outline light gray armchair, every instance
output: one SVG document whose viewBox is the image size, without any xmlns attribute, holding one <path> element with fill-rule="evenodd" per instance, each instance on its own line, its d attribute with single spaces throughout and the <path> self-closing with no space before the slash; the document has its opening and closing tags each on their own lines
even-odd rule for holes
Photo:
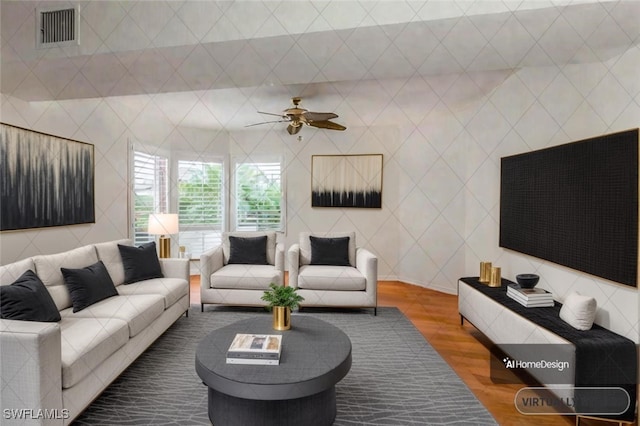
<svg viewBox="0 0 640 426">
<path fill-rule="evenodd" d="M 301 307 L 319 306 L 334 307 L 374 307 L 374 315 L 377 314 L 377 257 L 371 252 L 363 248 L 356 246 L 355 232 L 314 233 L 302 232 L 299 238 L 299 243 L 291 246 L 288 251 L 289 271 L 289 286 L 297 288 L 299 294 L 306 299 L 301 303 Z M 347 251 L 343 256 L 337 255 L 338 261 L 334 264 L 317 264 L 325 263 L 319 254 L 324 243 L 324 254 L 329 253 L 328 258 L 336 258 L 335 253 Z M 327 237 L 339 242 L 334 245 L 326 244 Z M 344 237 L 348 237 L 348 248 L 344 246 Z M 317 252 L 312 253 L 313 248 Z"/>
<path fill-rule="evenodd" d="M 204 311 L 204 304 L 215 304 L 241 306 L 265 306 L 266 302 L 261 300 L 264 291 L 268 289 L 270 283 L 283 284 L 284 280 L 284 248 L 282 244 L 276 242 L 276 232 L 227 232 L 222 234 L 222 244 L 203 253 L 200 258 L 201 278 L 201 310 Z M 234 248 L 230 242 L 230 237 L 249 238 L 263 237 L 266 236 L 266 264 L 229 263 L 233 260 Z"/>
</svg>

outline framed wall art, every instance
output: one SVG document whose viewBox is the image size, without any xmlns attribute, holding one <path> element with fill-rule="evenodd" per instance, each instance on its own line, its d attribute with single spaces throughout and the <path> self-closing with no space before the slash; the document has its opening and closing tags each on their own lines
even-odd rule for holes
<svg viewBox="0 0 640 426">
<path fill-rule="evenodd" d="M 0 231 L 27 229 L 88 223 L 95 223 L 94 190 L 94 145 L 50 135 L 0 123 Z"/>
<path fill-rule="evenodd" d="M 366 208 L 382 208 L 382 178 L 383 154 L 367 154 L 365 155 L 312 155 L 312 207 L 343 207 Z"/>
</svg>

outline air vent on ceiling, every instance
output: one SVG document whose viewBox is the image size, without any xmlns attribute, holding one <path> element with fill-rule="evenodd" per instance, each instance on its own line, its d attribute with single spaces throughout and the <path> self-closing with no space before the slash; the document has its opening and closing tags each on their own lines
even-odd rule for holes
<svg viewBox="0 0 640 426">
<path fill-rule="evenodd" d="M 79 17 L 79 7 L 73 7 L 62 9 L 39 9 L 36 14 L 37 20 L 37 45 L 42 48 L 47 47 L 71 45 L 78 45 Z"/>
</svg>

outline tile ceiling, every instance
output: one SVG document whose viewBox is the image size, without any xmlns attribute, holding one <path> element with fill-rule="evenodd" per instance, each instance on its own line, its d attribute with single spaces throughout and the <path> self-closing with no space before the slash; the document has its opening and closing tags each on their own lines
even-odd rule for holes
<svg viewBox="0 0 640 426">
<path fill-rule="evenodd" d="M 382 85 L 386 98 L 405 93 L 398 102 L 430 102 L 426 93 L 442 96 L 438 88 L 450 89 L 447 76 L 465 73 L 474 77 L 474 88 L 465 88 L 462 98 L 489 92 L 515 69 L 524 67 L 607 61 L 640 41 L 640 2 L 581 2 L 551 3 L 536 1 L 360 1 L 321 2 L 299 1 L 228 2 L 200 1 L 168 2 L 147 1 L 101 2 L 82 2 L 81 46 L 72 48 L 34 49 L 35 2 L 2 2 L 1 92 L 28 101 L 68 100 L 105 97 L 122 97 L 123 102 L 153 95 L 155 105 L 162 105 L 161 114 L 172 123 L 191 127 L 236 129 L 265 118 L 255 110 L 278 112 L 289 106 L 290 96 L 303 96 L 303 107 L 317 111 L 334 111 L 349 118 L 349 110 L 358 109 L 357 121 L 366 125 L 378 116 L 367 119 L 367 108 Z M 341 111 L 345 96 L 349 95 L 350 105 Z M 49 6 L 66 2 L 42 2 Z"/>
</svg>

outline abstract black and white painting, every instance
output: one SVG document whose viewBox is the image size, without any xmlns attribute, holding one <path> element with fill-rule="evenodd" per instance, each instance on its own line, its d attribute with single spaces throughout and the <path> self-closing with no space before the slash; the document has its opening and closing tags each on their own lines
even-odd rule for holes
<svg viewBox="0 0 640 426">
<path fill-rule="evenodd" d="M 94 149 L 93 145 L 28 130 L 0 123 L 0 227 L 1 231 L 69 225 L 95 222 L 94 195 Z"/>
<path fill-rule="evenodd" d="M 382 208 L 382 176 L 383 158 L 382 154 L 368 154 L 366 155 L 312 155 L 312 207 L 345 207 L 368 208 Z"/>
</svg>

